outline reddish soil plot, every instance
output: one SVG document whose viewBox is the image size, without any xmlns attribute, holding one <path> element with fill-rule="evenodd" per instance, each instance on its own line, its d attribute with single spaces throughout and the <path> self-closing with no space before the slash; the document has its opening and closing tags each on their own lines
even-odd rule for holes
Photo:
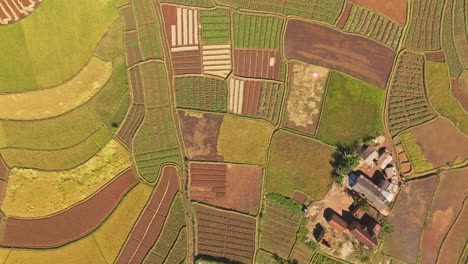
<svg viewBox="0 0 468 264">
<path fill-rule="evenodd" d="M 139 182 L 134 175 L 134 171 L 130 170 L 120 176 L 101 190 L 96 193 L 88 199 L 78 204 L 63 212 L 49 217 L 36 219 L 7 218 L 4 229 L 4 236 L 0 246 L 21 247 L 52 247 L 61 245 L 77 239 L 87 234 L 97 228 L 112 212 L 126 193 Z"/>
<path fill-rule="evenodd" d="M 344 8 L 342 12 L 342 14 L 338 20 L 336 25 L 339 29 L 343 29 L 349 17 L 351 9 L 353 4 L 351 2 L 347 1 Z"/>
<path fill-rule="evenodd" d="M 220 129 L 223 119 L 223 115 L 219 114 L 212 114 L 208 113 L 198 114 L 191 113 L 184 111 L 178 111 L 183 137 L 184 144 L 186 148 L 188 158 L 194 160 L 223 160 L 223 156 L 219 155 L 217 151 L 217 145 Z"/>
<path fill-rule="evenodd" d="M 410 132 L 413 136 L 430 163 L 432 163 L 435 168 L 439 167 L 456 160 L 459 162 L 468 158 L 468 138 L 460 132 L 448 121 L 445 118 L 439 117 L 434 120 L 423 125 L 411 129 Z M 437 134 L 433 132 L 437 130 Z"/>
<path fill-rule="evenodd" d="M 219 210 L 197 204 L 193 205 L 196 214 L 197 250 L 197 254 L 204 254 L 216 257 L 222 257 L 246 263 L 251 263 L 255 250 L 255 238 L 256 222 L 255 218 L 223 210 Z"/>
<path fill-rule="evenodd" d="M 124 36 L 125 42 L 126 54 L 127 66 L 131 66 L 143 60 L 143 56 L 139 45 L 138 34 L 135 30 L 131 32 L 125 32 Z"/>
<path fill-rule="evenodd" d="M 350 1 L 359 5 L 370 9 L 378 13 L 380 13 L 394 20 L 401 25 L 403 25 L 406 23 L 407 11 L 407 0 L 380 1 L 370 0 L 350 0 Z"/>
<path fill-rule="evenodd" d="M 0 0 L 0 25 L 10 24 L 24 18 L 29 15 L 34 11 L 37 6 L 41 4 L 42 0 Z"/>
<path fill-rule="evenodd" d="M 424 53 L 427 61 L 438 62 L 445 62 L 445 58 L 444 53 L 442 50 L 437 50 L 439 51 L 427 51 Z"/>
<path fill-rule="evenodd" d="M 467 112 L 468 110 L 468 87 L 464 87 L 466 88 L 464 89 L 458 80 L 454 78 L 452 78 L 451 81 L 451 90 L 452 94 L 460 103 L 464 108 Z"/>
<path fill-rule="evenodd" d="M 3 160 L 3 159 L 0 155 L 0 180 L 2 180 L 6 181 L 8 177 L 9 173 L 9 169 Z"/>
<path fill-rule="evenodd" d="M 438 178 L 435 176 L 425 179 L 411 182 L 404 187 L 399 195 L 395 206 L 389 220 L 396 230 L 388 236 L 384 243 L 383 250 L 386 255 L 390 255 L 395 258 L 409 263 L 415 263 L 417 259 L 421 234 L 429 207 L 432 199 L 433 194 L 438 183 Z"/>
<path fill-rule="evenodd" d="M 153 245 L 158 238 L 163 226 L 173 200 L 180 187 L 180 183 L 178 173 L 176 168 L 171 166 L 166 166 L 163 170 L 161 179 L 153 194 L 151 199 L 134 228 L 130 236 L 122 250 L 116 262 L 117 263 L 142 263 L 146 255 L 150 250 Z"/>
<path fill-rule="evenodd" d="M 190 186 L 189 193 L 191 199 L 201 202 L 205 202 L 216 206 L 241 212 L 254 215 L 258 213 L 260 202 L 263 168 L 258 166 L 248 165 L 225 164 L 215 163 L 190 163 Z"/>
<path fill-rule="evenodd" d="M 184 47 L 191 46 L 199 44 L 199 36 L 198 31 L 200 26 L 198 16 L 198 10 L 190 9 L 176 6 L 164 5 L 162 7 L 162 12 L 164 17 L 166 37 L 168 41 L 170 47 Z"/>
<path fill-rule="evenodd" d="M 201 55 L 200 50 L 194 50 L 192 51 L 186 51 L 172 52 L 172 64 L 175 75 L 184 74 L 199 74 L 202 72 Z"/>
<path fill-rule="evenodd" d="M 281 57 L 279 51 L 275 50 L 247 49 L 234 49 L 234 74 L 238 76 L 245 77 L 263 78 L 270 79 L 280 80 L 281 70 L 281 63 L 282 65 Z"/>
<path fill-rule="evenodd" d="M 137 133 L 138 128 L 143 121 L 145 114 L 145 108 L 143 104 L 132 104 L 126 117 L 117 134 L 117 137 L 128 146 L 132 146 L 133 137 Z"/>
<path fill-rule="evenodd" d="M 307 22 L 299 20 L 289 20 L 287 24 L 285 38 L 285 54 L 288 59 L 296 59 L 313 64 L 323 66 L 341 71 L 359 79 L 363 80 L 380 88 L 385 89 L 388 77 L 392 69 L 393 63 L 396 53 L 390 48 L 369 39 L 359 36 L 346 34 L 326 26 Z"/>
<path fill-rule="evenodd" d="M 465 248 L 465 255 L 466 253 L 466 246 L 468 230 L 468 208 L 466 200 L 464 206 L 462 210 L 458 216 L 456 221 L 450 230 L 440 250 L 437 263 L 464 263 L 458 261 L 460 257 L 463 253 Z"/>
<path fill-rule="evenodd" d="M 133 7 L 132 8 L 131 4 L 120 9 L 121 14 L 124 20 L 124 25 L 125 31 L 127 31 L 136 30 L 137 28 L 134 14 Z"/>
<path fill-rule="evenodd" d="M 422 238 L 422 263 L 436 263 L 437 258 L 437 254 L 444 238 L 462 208 L 464 199 L 468 194 L 468 181 L 465 179 L 468 174 L 468 168 L 443 172 L 440 176 L 440 182 L 437 188 L 430 214 L 428 215 L 427 222 Z M 443 263 L 452 263 L 450 262 L 440 262 Z"/>
</svg>

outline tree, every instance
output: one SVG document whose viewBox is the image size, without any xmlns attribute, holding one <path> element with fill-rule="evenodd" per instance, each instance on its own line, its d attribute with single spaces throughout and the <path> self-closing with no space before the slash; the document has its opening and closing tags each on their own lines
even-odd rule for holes
<svg viewBox="0 0 468 264">
<path fill-rule="evenodd" d="M 389 223 L 387 219 L 383 219 L 381 222 L 382 230 L 384 233 L 389 234 L 393 232 L 394 232 L 394 228 L 392 224 L 390 222 Z"/>
<path fill-rule="evenodd" d="M 353 204 L 356 206 L 359 206 L 362 210 L 363 212 L 368 213 L 370 210 L 370 206 L 367 199 L 366 198 L 358 197 L 354 200 Z"/>
<path fill-rule="evenodd" d="M 359 155 L 356 151 L 355 146 L 343 145 L 339 145 L 333 155 L 331 164 L 335 168 L 332 176 L 335 181 L 342 184 L 343 176 L 348 174 L 354 170 L 359 164 Z"/>
</svg>

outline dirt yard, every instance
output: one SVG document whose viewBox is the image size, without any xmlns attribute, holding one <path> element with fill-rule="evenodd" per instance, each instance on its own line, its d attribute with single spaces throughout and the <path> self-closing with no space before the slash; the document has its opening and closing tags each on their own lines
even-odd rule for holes
<svg viewBox="0 0 468 264">
<path fill-rule="evenodd" d="M 370 0 L 352 0 L 350 1 L 359 5 L 370 9 L 374 11 L 382 14 L 394 20 L 401 25 L 403 25 L 406 23 L 407 11 L 407 0 L 380 1 Z"/>
<path fill-rule="evenodd" d="M 384 90 L 391 70 L 396 53 L 391 49 L 381 44 L 366 38 L 354 35 L 343 33 L 329 27 L 304 21 L 291 19 L 287 24 L 285 36 L 285 54 L 288 59 L 297 59 L 306 62 L 338 70 L 374 85 Z"/>
</svg>

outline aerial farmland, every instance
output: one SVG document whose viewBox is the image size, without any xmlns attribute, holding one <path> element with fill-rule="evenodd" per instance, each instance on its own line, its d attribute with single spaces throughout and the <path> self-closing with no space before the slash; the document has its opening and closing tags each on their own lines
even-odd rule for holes
<svg viewBox="0 0 468 264">
<path fill-rule="evenodd" d="M 468 2 L 462 0 L 81 0 L 0 0 L 0 264 L 193 264 L 359 264 L 468 264 Z"/>
</svg>

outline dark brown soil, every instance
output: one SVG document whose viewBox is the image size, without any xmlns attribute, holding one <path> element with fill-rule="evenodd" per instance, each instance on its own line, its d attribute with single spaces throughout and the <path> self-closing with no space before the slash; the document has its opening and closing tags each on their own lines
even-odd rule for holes
<svg viewBox="0 0 468 264">
<path fill-rule="evenodd" d="M 425 218 L 431 202 L 433 194 L 438 183 L 438 177 L 432 177 L 425 179 L 412 182 L 406 185 L 400 193 L 392 213 L 389 218 L 390 223 L 394 226 L 395 231 L 389 235 L 384 244 L 383 251 L 386 255 L 390 255 L 395 258 L 410 263 L 416 263 L 418 254 L 421 234 L 424 226 Z"/>
<path fill-rule="evenodd" d="M 396 54 L 394 50 L 364 37 L 344 33 L 323 25 L 293 19 L 288 21 L 286 29 L 285 40 L 285 54 L 288 59 L 297 59 L 305 62 L 338 70 L 357 78 L 361 79 L 382 89 L 386 89 L 386 84 L 393 65 L 394 59 Z"/>
<path fill-rule="evenodd" d="M 192 160 L 206 160 L 219 161 L 223 160 L 223 156 L 217 153 L 217 145 L 220 129 L 223 119 L 223 115 L 219 114 L 203 113 L 196 113 L 200 116 L 190 115 L 188 112 L 180 110 L 178 112 L 181 124 L 184 144 L 186 148 L 188 158 Z"/>
<path fill-rule="evenodd" d="M 120 9 L 121 14 L 124 20 L 124 25 L 125 31 L 137 30 L 134 14 L 133 7 L 132 8 L 131 4 Z"/>
<path fill-rule="evenodd" d="M 145 257 L 158 238 L 163 227 L 172 202 L 180 187 L 180 182 L 177 170 L 175 167 L 169 166 L 164 167 L 160 182 L 158 184 L 149 203 L 146 208 L 141 217 L 136 224 L 127 242 L 123 248 L 116 262 L 124 264 L 131 263 L 142 263 Z"/>
<path fill-rule="evenodd" d="M 463 202 L 468 193 L 468 182 L 465 177 L 468 175 L 468 168 L 464 168 L 459 170 L 445 171 L 440 176 L 440 183 L 436 191 L 432 208 L 427 220 L 426 228 L 425 228 L 422 239 L 422 263 L 436 263 L 438 251 L 446 234 L 448 233 L 449 229 L 462 207 Z M 441 262 L 445 264 L 450 262 Z"/>
<path fill-rule="evenodd" d="M 2 156 L 0 156 L 0 180 L 2 180 L 6 181 L 8 177 L 9 173 L 9 169 L 3 160 Z"/>
<path fill-rule="evenodd" d="M 117 137 L 128 146 L 132 146 L 133 138 L 138 128 L 143 121 L 145 113 L 145 108 L 143 104 L 132 104 L 127 115 L 120 128 L 117 134 Z"/>
<path fill-rule="evenodd" d="M 410 130 L 411 133 L 427 158 L 429 162 L 433 164 L 434 168 L 436 168 L 452 162 L 458 158 L 463 160 L 468 158 L 468 138 L 454 127 L 449 121 L 441 117 L 439 117 L 434 120 L 423 125 Z M 437 134 L 433 132 L 437 130 Z"/>
<path fill-rule="evenodd" d="M 280 80 L 281 64 L 282 64 L 281 57 L 279 52 L 274 50 L 235 49 L 234 54 L 234 66 L 235 64 L 234 74 L 238 76 L 245 77 L 249 77 L 271 79 Z M 270 58 L 274 58 L 275 62 L 273 66 L 270 66 Z"/>
<path fill-rule="evenodd" d="M 129 190 L 139 182 L 134 175 L 134 171 L 130 170 L 120 176 L 108 185 L 85 201 L 72 207 L 64 212 L 46 218 L 34 219 L 27 219 L 10 217 L 6 219 L 4 237 L 1 242 L 1 246 L 19 247 L 51 247 L 58 246 L 77 239 L 87 234 L 95 229 L 111 214 L 114 209 Z"/>
<path fill-rule="evenodd" d="M 352 2 L 362 6 L 370 9 L 374 11 L 390 18 L 394 20 L 401 25 L 405 25 L 406 21 L 407 13 L 407 0 L 380 1 L 370 0 L 349 0 Z"/>
<path fill-rule="evenodd" d="M 32 13 L 41 3 L 41 1 L 39 0 L 0 0 L 0 4 L 5 8 L 0 8 L 0 20 L 4 20 L 9 18 L 9 17 L 13 20 L 8 22 L 6 23 L 10 24 L 20 20 L 26 17 Z M 20 3 L 26 7 L 31 6 L 33 9 L 33 11 L 31 12 L 24 10 L 22 10 L 20 5 L 18 4 Z M 4 24 L 0 24 L 0 26 L 2 25 Z"/>
<path fill-rule="evenodd" d="M 139 62 L 143 61 L 143 56 L 139 46 L 138 34 L 135 30 L 131 32 L 126 32 L 124 33 L 125 41 L 126 52 L 127 66 L 131 66 Z"/>
<path fill-rule="evenodd" d="M 172 52 L 172 63 L 175 74 L 200 74 L 202 71 L 201 56 L 200 49 L 195 51 L 188 51 L 176 52 Z"/>
<path fill-rule="evenodd" d="M 245 81 L 244 85 L 243 102 L 242 110 L 242 114 L 252 115 L 256 115 L 258 112 L 260 98 L 261 88 L 261 82 L 255 81 Z"/>
<path fill-rule="evenodd" d="M 257 215 L 260 203 L 262 176 L 263 171 L 262 167 L 250 165 L 245 165 L 210 163 L 190 163 L 190 186 L 189 193 L 192 200 L 208 203 L 216 206 L 241 212 L 248 214 Z"/>
<path fill-rule="evenodd" d="M 177 23 L 177 8 L 176 6 L 168 5 L 162 5 L 161 8 L 163 15 L 165 28 L 166 38 L 170 47 L 173 47 L 171 40 L 172 36 L 171 31 L 171 25 L 176 25 Z"/>
<path fill-rule="evenodd" d="M 338 29 L 343 29 L 349 17 L 351 9 L 353 4 L 351 2 L 347 1 L 345 5 L 344 9 L 342 12 L 342 14 L 338 20 L 336 25 Z"/>
<path fill-rule="evenodd" d="M 442 50 L 437 50 L 439 51 L 427 51 L 424 53 L 427 61 L 438 62 L 445 62 L 445 58 L 444 54 Z"/>
<path fill-rule="evenodd" d="M 459 81 L 455 78 L 452 78 L 451 81 L 451 90 L 452 94 L 460 103 L 464 108 L 467 112 L 468 110 L 468 87 L 462 87 L 462 86 Z"/>
<path fill-rule="evenodd" d="M 296 190 L 293 192 L 292 199 L 301 204 L 304 204 L 305 200 L 306 202 L 307 195 L 300 191 Z"/>
</svg>

